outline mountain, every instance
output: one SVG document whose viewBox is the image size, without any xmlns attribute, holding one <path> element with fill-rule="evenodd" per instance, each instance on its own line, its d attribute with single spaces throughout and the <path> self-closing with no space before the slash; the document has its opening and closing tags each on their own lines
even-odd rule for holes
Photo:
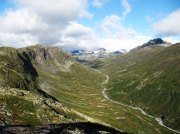
<svg viewBox="0 0 180 134">
<path fill-rule="evenodd" d="M 84 60 L 92 60 L 100 58 L 104 58 L 111 57 L 117 55 L 122 54 L 126 52 L 125 50 L 112 52 L 108 52 L 105 48 L 100 48 L 98 49 L 93 51 L 79 50 L 75 50 L 71 52 L 71 55 L 74 56 L 79 59 Z"/>
<path fill-rule="evenodd" d="M 167 42 L 163 40 L 160 38 L 155 38 L 157 39 L 153 39 L 149 41 L 146 43 L 144 43 L 141 47 L 140 45 L 141 48 L 149 46 L 157 45 L 168 46 L 172 45 L 172 43 Z"/>
<path fill-rule="evenodd" d="M 85 50 L 75 50 L 70 53 L 74 56 L 77 55 L 81 55 L 84 54 Z"/>
<path fill-rule="evenodd" d="M 126 53 L 126 50 L 121 49 L 123 50 L 120 51 L 109 52 L 104 48 L 100 48 L 98 49 L 93 51 L 77 50 L 72 51 L 71 54 L 74 58 L 75 56 L 75 60 L 80 63 L 85 65 L 91 68 L 97 68 L 103 64 L 102 60 L 108 58 L 120 55 Z"/>
<path fill-rule="evenodd" d="M 33 47 L 18 49 L 5 47 L 1 47 L 0 50 L 0 102 L 1 106 L 0 117 L 0 124 L 9 125 L 39 125 L 53 123 L 68 122 L 68 115 L 75 115 L 74 118 L 76 117 L 79 118 L 79 116 L 75 113 L 71 111 L 66 112 L 66 107 L 62 107 L 62 104 L 58 102 L 56 98 L 53 97 L 47 93 L 42 90 L 39 84 L 38 79 L 39 75 L 35 65 L 44 65 L 45 61 L 53 57 L 47 53 L 48 49 L 38 46 Z M 51 49 L 53 51 L 57 49 Z M 65 112 L 67 114 L 61 114 Z"/>
<path fill-rule="evenodd" d="M 17 49 L 4 47 L 0 49 L 0 102 L 1 106 L 0 113 L 0 123 L 6 128 L 0 128 L 3 131 L 13 130 L 15 126 L 20 125 L 31 126 L 35 125 L 34 130 L 44 127 L 40 125 L 53 124 L 59 124 L 66 123 L 68 124 L 80 122 L 88 122 L 102 124 L 102 126 L 113 128 L 120 132 L 139 133 L 170 133 L 171 131 L 165 128 L 153 119 L 143 114 L 138 110 L 131 108 L 127 106 L 114 103 L 103 96 L 105 85 L 108 81 L 106 75 L 93 69 L 84 66 L 74 60 L 74 57 L 72 57 L 60 49 L 53 47 L 45 47 L 38 45 L 29 47 Z M 97 125 L 91 128 L 93 129 L 97 129 Z M 46 130 L 51 127 L 46 125 Z M 90 126 L 83 130 L 89 129 Z M 98 130 L 101 131 L 100 127 Z M 72 127 L 76 130 L 76 128 Z"/>
<path fill-rule="evenodd" d="M 102 61 L 103 65 L 98 68 L 109 76 L 108 90 L 106 90 L 106 93 L 110 99 L 133 106 L 141 108 L 151 115 L 161 118 L 164 124 L 177 130 L 180 130 L 180 109 L 179 105 L 180 99 L 180 94 L 179 90 L 180 84 L 180 43 L 179 43 L 166 47 L 162 45 L 155 45 L 158 44 L 165 44 L 161 39 L 154 39 L 143 45 L 142 46 L 132 50 L 129 53 L 112 58 Z"/>
</svg>

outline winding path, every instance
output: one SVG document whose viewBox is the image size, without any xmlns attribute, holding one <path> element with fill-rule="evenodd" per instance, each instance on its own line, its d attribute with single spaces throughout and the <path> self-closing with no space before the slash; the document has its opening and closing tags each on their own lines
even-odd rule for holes
<svg viewBox="0 0 180 134">
<path fill-rule="evenodd" d="M 179 133 L 180 134 L 180 132 L 169 127 L 163 124 L 163 121 L 159 118 L 153 116 L 146 113 L 145 111 L 138 107 L 135 107 L 128 105 L 115 101 L 111 99 L 107 96 L 106 91 L 109 89 L 105 88 L 105 86 L 109 81 L 109 76 L 107 74 L 103 74 L 107 77 L 106 78 L 102 83 L 103 88 L 104 87 L 102 91 L 102 95 L 108 100 L 113 103 L 120 105 L 126 106 L 133 109 L 138 110 L 143 114 L 151 118 L 154 118 L 159 124 L 160 125 L 166 128 L 171 131 L 176 132 L 174 133 Z M 94 70 L 96 71 L 102 74 L 102 72 L 98 70 Z"/>
</svg>

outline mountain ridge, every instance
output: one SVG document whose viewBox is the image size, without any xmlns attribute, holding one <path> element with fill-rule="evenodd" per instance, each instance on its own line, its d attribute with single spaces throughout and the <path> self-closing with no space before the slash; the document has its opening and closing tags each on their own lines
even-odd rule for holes
<svg viewBox="0 0 180 134">
<path fill-rule="evenodd" d="M 125 50 L 115 51 L 112 52 L 108 51 L 104 48 L 100 48 L 98 49 L 93 51 L 79 50 L 75 50 L 71 52 L 71 55 L 77 58 L 77 59 L 84 60 L 90 60 L 102 58 L 106 58 L 118 55 L 125 53 L 127 52 Z"/>
<path fill-rule="evenodd" d="M 135 49 L 124 55 L 114 58 L 108 59 L 103 62 L 104 66 L 100 66 L 100 70 L 101 69 L 110 76 L 110 82 L 108 85 L 107 95 L 113 100 L 121 102 L 130 105 L 139 107 L 151 114 L 157 116 L 161 117 L 163 121 L 166 125 L 174 128 L 175 129 L 179 130 L 179 114 L 178 107 L 179 97 L 178 84 L 179 74 L 178 76 L 180 70 L 178 69 L 179 65 L 179 49 L 180 44 L 179 43 L 166 47 L 161 46 L 157 45 L 153 45 L 151 48 L 146 47 Z"/>
</svg>

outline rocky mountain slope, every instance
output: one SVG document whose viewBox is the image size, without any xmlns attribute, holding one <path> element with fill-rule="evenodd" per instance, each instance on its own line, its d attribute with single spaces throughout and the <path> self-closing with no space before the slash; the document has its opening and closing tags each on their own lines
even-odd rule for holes
<svg viewBox="0 0 180 134">
<path fill-rule="evenodd" d="M 159 133 L 159 132 L 167 134 L 171 131 L 159 125 L 157 121 L 143 114 L 138 110 L 129 107 L 124 105 L 118 105 L 107 100 L 102 93 L 107 80 L 104 74 L 95 70 L 86 67 L 74 61 L 74 58 L 73 58 L 58 48 L 44 47 L 37 45 L 19 49 L 9 48 L 1 48 L 0 55 L 0 59 L 1 63 L 0 72 L 1 77 L 0 82 L 0 99 L 1 103 L 0 116 L 1 124 L 6 125 L 38 125 L 55 123 L 55 124 L 79 122 L 90 122 L 97 123 L 115 128 L 119 131 L 122 131 L 134 133 Z"/>
<path fill-rule="evenodd" d="M 117 57 L 108 59 L 103 61 L 103 66 L 100 67 L 102 71 L 108 74 L 110 78 L 109 80 L 108 89 L 106 92 L 111 99 L 120 102 L 130 105 L 142 108 L 150 114 L 161 118 L 166 125 L 180 131 L 179 125 L 180 127 L 180 109 L 179 105 L 180 99 L 180 94 L 179 90 L 180 84 L 180 43 L 175 44 L 168 47 L 165 47 L 161 45 L 157 45 L 163 43 L 158 39 L 156 40 L 152 40 L 138 48 L 134 49 L 128 53 Z M 159 42 L 156 45 L 152 42 Z"/>
<path fill-rule="evenodd" d="M 72 120 L 72 118 L 68 118 L 67 115 L 74 115 L 74 119 L 82 119 L 78 115 L 70 110 L 67 113 L 66 107 L 63 107 L 61 103 L 57 102 L 57 99 L 51 96 L 47 93 L 43 91 L 38 83 L 38 73 L 34 65 L 37 64 L 41 65 L 47 57 L 46 53 L 45 48 L 38 48 L 38 51 L 32 51 L 27 48 L 18 50 L 14 48 L 5 48 L 1 47 L 0 50 L 0 100 L 1 104 L 0 115 L 0 124 L 9 125 L 38 125 L 52 123 L 68 122 L 68 120 Z"/>
</svg>

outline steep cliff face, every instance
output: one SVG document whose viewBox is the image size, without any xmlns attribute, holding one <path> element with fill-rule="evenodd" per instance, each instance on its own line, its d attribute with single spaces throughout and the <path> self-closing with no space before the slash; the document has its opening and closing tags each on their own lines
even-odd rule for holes
<svg viewBox="0 0 180 134">
<path fill-rule="evenodd" d="M 44 71 L 51 72 L 55 73 L 59 71 L 63 71 L 65 72 L 70 71 L 70 68 L 73 63 L 74 65 L 74 59 L 72 58 L 67 54 L 58 48 L 49 48 L 43 47 L 39 45 L 35 45 L 37 46 L 33 46 L 19 49 L 2 47 L 0 49 L 0 74 L 1 76 L 0 81 L 0 85 L 6 88 L 15 88 L 37 92 L 42 92 L 39 88 L 37 80 L 38 74 L 37 70 L 35 69 L 39 69 Z"/>
<path fill-rule="evenodd" d="M 20 49 L 20 50 L 22 54 L 27 56 L 34 62 L 38 64 L 41 64 L 47 60 L 51 60 L 52 58 L 49 53 L 49 50 L 48 49 L 43 47 L 39 45 L 35 45 L 37 46 L 33 46 L 25 48 Z"/>
<path fill-rule="evenodd" d="M 74 59 L 64 52 L 58 48 L 48 47 L 44 47 L 40 45 L 36 45 L 36 46 L 27 47 L 27 48 L 20 49 L 20 51 L 25 57 L 29 57 L 34 65 L 46 71 L 56 72 L 60 70 L 61 71 L 69 71 L 70 66 L 74 63 Z"/>
</svg>

